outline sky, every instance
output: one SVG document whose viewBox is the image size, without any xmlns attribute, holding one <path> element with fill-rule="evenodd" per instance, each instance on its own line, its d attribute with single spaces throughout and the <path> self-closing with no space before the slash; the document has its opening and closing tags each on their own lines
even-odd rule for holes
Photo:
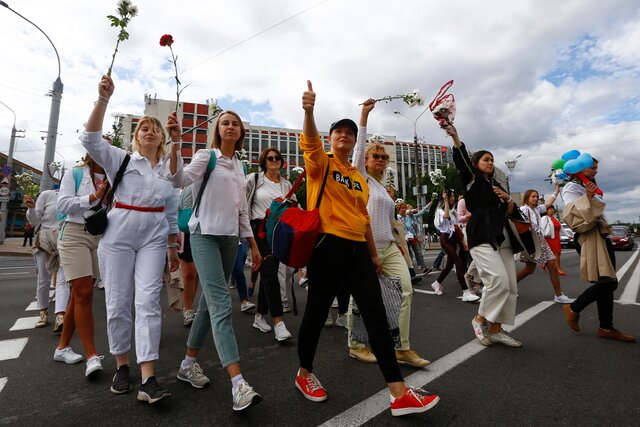
<svg viewBox="0 0 640 427">
<path fill-rule="evenodd" d="M 424 106 L 411 108 L 399 101 L 378 104 L 369 117 L 368 131 L 410 141 L 413 136 L 413 122 L 392 113 L 396 110 L 415 119 L 446 81 L 453 79 L 457 110 L 455 125 L 470 150 L 487 149 L 493 152 L 498 167 L 521 154 L 511 175 L 512 191 L 535 188 L 547 195 L 554 190 L 545 180 L 552 162 L 571 149 L 585 150 L 600 160 L 597 181 L 605 193 L 609 221 L 640 222 L 640 4 L 635 0 L 532 0 L 479 2 L 472 0 L 429 1 L 421 0 L 273 0 L 197 1 L 133 0 L 140 13 L 129 24 L 130 39 L 120 45 L 112 76 L 117 87 L 108 107 L 105 130 L 110 129 L 113 112 L 142 114 L 145 94 L 171 100 L 176 95 L 169 49 L 158 44 L 162 34 L 172 34 L 184 91 L 180 100 L 203 103 L 208 99 L 218 100 L 222 108 L 237 110 L 244 119 L 256 125 L 302 128 L 301 96 L 309 79 L 317 95 L 315 114 L 320 131 L 340 117 L 358 118 L 362 100 L 406 93 L 418 88 L 427 101 Z M 61 59 L 61 77 L 64 87 L 55 158 L 70 167 L 84 154 L 77 133 L 88 117 L 97 94 L 97 83 L 109 66 L 117 35 L 105 16 L 116 12 L 116 0 L 79 1 L 7 0 L 8 5 L 41 27 L 55 43 Z M 3 42 L 0 70 L 0 100 L 16 112 L 16 127 L 27 132 L 17 143 L 15 158 L 41 169 L 44 157 L 43 131 L 47 129 L 51 97 L 45 97 L 57 76 L 57 61 L 51 45 L 37 29 L 8 10 L 0 6 L 0 38 Z M 417 122 L 417 134 L 430 144 L 452 144 L 427 111 Z M 14 115 L 0 104 L 0 151 L 7 153 Z"/>
</svg>

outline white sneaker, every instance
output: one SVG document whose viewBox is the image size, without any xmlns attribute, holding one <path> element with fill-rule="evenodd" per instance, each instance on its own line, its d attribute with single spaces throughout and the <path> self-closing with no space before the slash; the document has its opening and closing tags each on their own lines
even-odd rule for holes
<svg viewBox="0 0 640 427">
<path fill-rule="evenodd" d="M 247 408 L 252 405 L 259 403 L 262 399 L 260 395 L 256 392 L 253 389 L 244 379 L 233 393 L 233 411 L 241 411 Z"/>
<path fill-rule="evenodd" d="M 287 313 L 292 312 L 292 308 L 291 307 L 288 303 L 289 302 L 282 302 L 283 312 L 283 313 Z"/>
<path fill-rule="evenodd" d="M 202 369 L 197 362 L 193 362 L 189 367 L 185 368 L 180 367 L 177 376 L 178 379 L 189 383 L 195 388 L 201 389 L 202 388 L 210 383 L 209 378 L 205 376 Z"/>
<path fill-rule="evenodd" d="M 241 311 L 244 312 L 245 312 L 252 309 L 256 307 L 257 306 L 253 303 L 248 301 L 244 303 L 241 303 Z"/>
<path fill-rule="evenodd" d="M 339 306 L 337 299 L 338 298 L 334 298 L 331 308 L 338 308 Z"/>
<path fill-rule="evenodd" d="M 347 315 L 346 313 L 344 314 L 338 314 L 338 315 L 334 323 L 336 327 L 337 326 L 340 327 L 347 328 L 348 321 L 347 319 Z"/>
<path fill-rule="evenodd" d="M 507 334 L 507 332 L 502 329 L 496 333 L 489 333 L 488 336 L 492 343 L 500 343 L 507 346 L 512 347 L 518 348 L 522 347 L 522 343 L 516 340 Z"/>
<path fill-rule="evenodd" d="M 62 349 L 56 348 L 53 359 L 56 361 L 63 362 L 67 364 L 75 364 L 80 362 L 83 360 L 82 356 L 76 353 L 70 347 L 66 347 Z"/>
<path fill-rule="evenodd" d="M 564 304 L 569 304 L 575 301 L 575 299 L 567 297 L 567 296 L 562 293 L 558 296 L 555 296 L 554 298 L 554 302 Z"/>
<path fill-rule="evenodd" d="M 266 321 L 263 316 L 256 314 L 254 318 L 253 327 L 260 330 L 261 332 L 265 332 L 266 333 L 271 331 L 272 330 L 271 326 L 266 323 Z"/>
<path fill-rule="evenodd" d="M 329 327 L 334 325 L 334 322 L 332 316 L 331 311 L 330 311 L 324 325 L 325 326 Z"/>
<path fill-rule="evenodd" d="M 274 328 L 275 336 L 276 340 L 281 342 L 286 340 L 292 338 L 292 334 L 288 331 L 283 321 L 282 321 L 278 323 L 277 323 Z"/>
<path fill-rule="evenodd" d="M 193 323 L 195 316 L 195 312 L 192 310 L 185 310 L 183 313 L 183 325 L 189 327 Z"/>
<path fill-rule="evenodd" d="M 440 284 L 437 280 L 433 282 L 431 286 L 434 290 L 436 295 L 442 295 L 443 293 L 443 286 L 444 285 Z"/>
<path fill-rule="evenodd" d="M 85 376 L 88 377 L 97 371 L 101 371 L 103 370 L 101 362 L 104 356 L 95 355 L 88 359 L 86 363 L 86 367 Z"/>
<path fill-rule="evenodd" d="M 464 302 L 476 302 L 480 300 L 480 297 L 478 296 L 474 293 L 467 289 L 463 291 L 462 300 Z"/>
</svg>

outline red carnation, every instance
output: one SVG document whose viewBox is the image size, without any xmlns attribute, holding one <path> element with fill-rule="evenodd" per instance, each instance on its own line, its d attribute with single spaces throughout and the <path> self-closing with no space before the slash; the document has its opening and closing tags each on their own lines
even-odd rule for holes
<svg viewBox="0 0 640 427">
<path fill-rule="evenodd" d="M 159 42 L 161 46 L 168 46 L 170 47 L 173 43 L 174 42 L 173 38 L 170 34 L 166 34 L 161 37 L 160 42 Z"/>
</svg>

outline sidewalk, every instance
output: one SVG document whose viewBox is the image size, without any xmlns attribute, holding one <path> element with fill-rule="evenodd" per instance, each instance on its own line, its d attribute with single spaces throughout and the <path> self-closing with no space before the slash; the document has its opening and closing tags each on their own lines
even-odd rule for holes
<svg viewBox="0 0 640 427">
<path fill-rule="evenodd" d="M 27 246 L 23 247 L 22 245 L 24 240 L 22 237 L 12 237 L 10 238 L 6 238 L 3 244 L 0 244 L 0 256 L 32 256 L 32 251 L 31 247 Z"/>
</svg>

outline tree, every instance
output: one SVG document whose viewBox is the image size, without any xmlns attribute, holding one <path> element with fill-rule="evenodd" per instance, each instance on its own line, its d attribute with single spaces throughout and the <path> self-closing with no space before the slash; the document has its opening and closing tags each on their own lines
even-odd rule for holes
<svg viewBox="0 0 640 427">
<path fill-rule="evenodd" d="M 306 177 L 305 177 L 295 192 L 296 200 L 298 201 L 300 208 L 306 209 Z M 302 172 L 299 168 L 293 168 L 289 176 L 289 180 L 293 185 Z"/>
</svg>

